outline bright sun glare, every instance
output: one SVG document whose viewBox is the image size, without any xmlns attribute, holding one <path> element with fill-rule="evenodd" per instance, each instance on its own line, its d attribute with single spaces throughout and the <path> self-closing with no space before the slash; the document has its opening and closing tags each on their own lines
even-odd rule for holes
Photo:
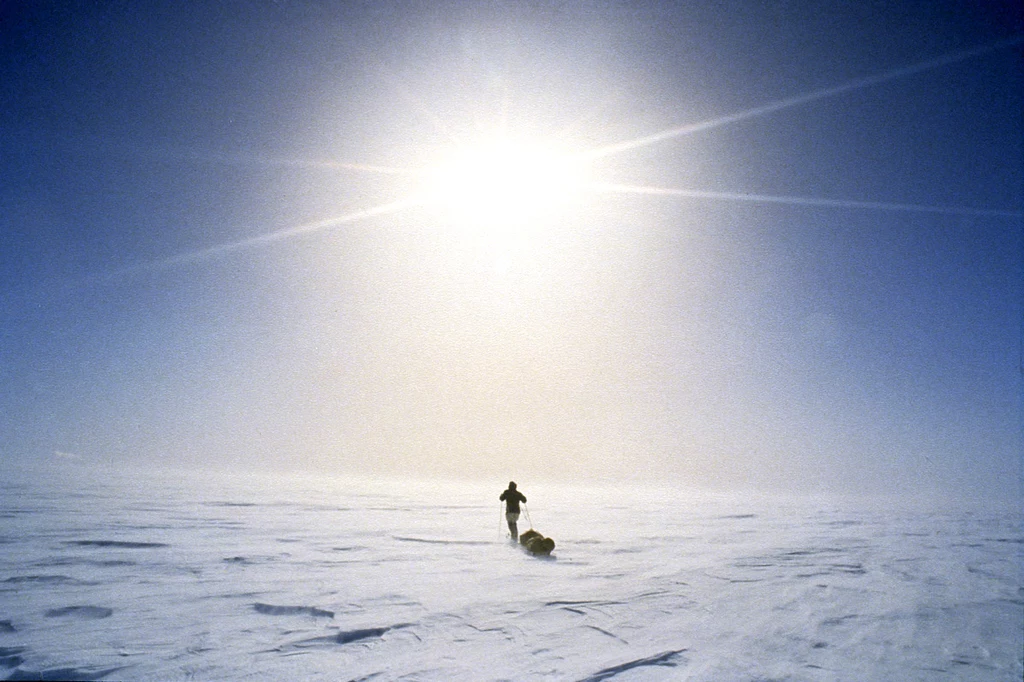
<svg viewBox="0 0 1024 682">
<path fill-rule="evenodd" d="M 440 210 L 447 218 L 467 227 L 494 228 L 508 228 L 548 222 L 558 217 L 579 195 L 586 179 L 586 168 L 582 156 L 572 154 L 549 145 L 522 139 L 495 137 L 472 144 L 459 146 L 440 157 L 426 172 L 424 189 L 427 203 Z"/>
<path fill-rule="evenodd" d="M 1021 36 L 940 56 L 936 58 L 777 100 L 716 118 L 671 127 L 643 136 L 575 153 L 553 144 L 502 134 L 482 138 L 474 144 L 462 143 L 423 165 L 413 163 L 413 168 L 342 162 L 308 162 L 315 165 L 386 175 L 419 177 L 420 183 L 414 194 L 368 208 L 234 242 L 230 242 L 151 263 L 120 269 L 121 273 L 194 261 L 214 254 L 266 243 L 402 211 L 411 207 L 428 207 L 438 212 L 443 220 L 477 232 L 484 240 L 506 245 L 523 236 L 523 228 L 544 227 L 567 215 L 585 191 L 601 194 L 621 194 L 704 199 L 872 210 L 1008 217 L 1019 220 L 1021 211 L 951 206 L 929 206 L 916 204 L 784 196 L 601 182 L 592 177 L 588 163 L 708 130 L 914 75 L 1021 44 Z M 306 162 L 284 161 L 289 164 Z"/>
</svg>

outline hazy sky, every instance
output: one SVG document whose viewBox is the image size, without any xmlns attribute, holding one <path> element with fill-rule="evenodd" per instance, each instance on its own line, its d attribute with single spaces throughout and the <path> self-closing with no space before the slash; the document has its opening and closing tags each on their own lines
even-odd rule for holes
<svg viewBox="0 0 1024 682">
<path fill-rule="evenodd" d="M 51 460 L 395 474 L 574 480 L 625 477 L 711 486 L 822 491 L 947 492 L 1012 499 L 1021 482 L 1022 156 L 1022 19 L 1017 2 L 701 2 L 209 2 L 4 2 L 0 12 L 0 454 L 10 463 Z M 442 203 L 419 202 L 437 176 L 422 172 L 451 153 L 482 154 L 484 139 L 509 145 L 498 173 L 465 171 Z M 577 185 L 563 183 L 563 160 L 579 163 Z M 530 204 L 538 192 L 555 205 Z"/>
</svg>

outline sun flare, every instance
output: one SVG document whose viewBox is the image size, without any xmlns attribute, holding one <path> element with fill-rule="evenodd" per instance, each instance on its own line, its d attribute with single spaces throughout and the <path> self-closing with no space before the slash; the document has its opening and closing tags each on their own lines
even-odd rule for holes
<svg viewBox="0 0 1024 682">
<path fill-rule="evenodd" d="M 467 145 L 461 145 L 441 155 L 424 175 L 424 191 L 426 203 L 438 210 L 447 218 L 463 226 L 485 228 L 513 228 L 547 223 L 556 219 L 577 199 L 585 183 L 587 175 L 583 157 L 536 141 L 504 137 L 495 137 Z"/>
</svg>

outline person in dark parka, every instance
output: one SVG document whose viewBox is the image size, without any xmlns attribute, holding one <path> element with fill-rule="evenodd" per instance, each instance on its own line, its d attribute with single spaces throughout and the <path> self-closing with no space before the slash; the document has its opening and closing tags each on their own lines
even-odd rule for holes
<svg viewBox="0 0 1024 682">
<path fill-rule="evenodd" d="M 506 503 L 506 519 L 511 536 L 513 541 L 517 541 L 518 537 L 517 522 L 520 515 L 520 503 L 524 503 L 528 500 L 523 494 L 518 491 L 514 481 L 510 481 L 508 488 L 498 498 Z"/>
</svg>

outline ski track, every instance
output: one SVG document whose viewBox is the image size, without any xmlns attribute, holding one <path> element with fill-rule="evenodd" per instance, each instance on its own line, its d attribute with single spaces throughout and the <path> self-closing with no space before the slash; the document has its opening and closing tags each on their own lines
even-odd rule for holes
<svg viewBox="0 0 1024 682">
<path fill-rule="evenodd" d="M 166 679 L 559 680 L 834 680 L 838 679 L 1019 680 L 1024 672 L 1024 593 L 1021 585 L 1022 531 L 1018 513 L 940 510 L 904 511 L 806 501 L 795 503 L 620 492 L 600 499 L 622 499 L 611 509 L 581 509 L 574 489 L 529 487 L 534 523 L 558 543 L 552 560 L 537 560 L 499 537 L 498 486 L 490 488 L 341 483 L 303 479 L 256 486 L 251 482 L 153 482 L 142 496 L 139 485 L 101 479 L 78 483 L 72 494 L 53 483 L 0 487 L 0 679 Z"/>
</svg>

